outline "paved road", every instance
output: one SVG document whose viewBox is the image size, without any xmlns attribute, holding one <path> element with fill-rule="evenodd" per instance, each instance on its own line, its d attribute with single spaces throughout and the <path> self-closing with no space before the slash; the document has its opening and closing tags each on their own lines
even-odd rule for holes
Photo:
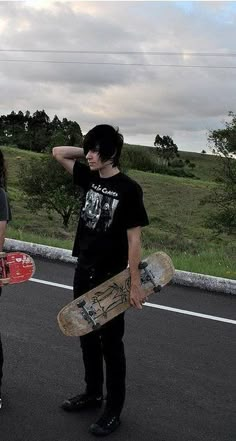
<svg viewBox="0 0 236 441">
<path fill-rule="evenodd" d="M 128 370 L 127 377 L 127 398 L 120 428 L 109 438 L 113 440 L 132 441 L 236 441 L 235 366 L 236 297 L 204 292 L 200 290 L 170 286 L 148 300 L 155 305 L 163 305 L 176 310 L 164 310 L 146 305 L 142 311 L 129 310 L 126 319 L 126 349 Z M 72 292 L 68 289 L 31 281 L 24 284 L 5 288 L 1 299 L 0 324 L 5 353 L 5 361 L 3 394 L 4 406 L 0 414 L 0 427 L 1 441 L 87 441 L 95 438 L 86 431 L 88 427 L 97 417 L 97 410 L 70 415 L 62 411 L 58 406 L 64 398 L 83 389 L 83 368 L 78 339 L 65 337 L 60 333 L 56 321 L 57 311 L 72 298 Z M 37 270 L 34 278 L 71 286 L 73 274 L 73 265 L 54 263 L 42 260 L 36 260 Z M 182 310 L 204 315 L 204 317 L 182 314 Z M 233 321 L 217 321 L 217 317 Z"/>
</svg>

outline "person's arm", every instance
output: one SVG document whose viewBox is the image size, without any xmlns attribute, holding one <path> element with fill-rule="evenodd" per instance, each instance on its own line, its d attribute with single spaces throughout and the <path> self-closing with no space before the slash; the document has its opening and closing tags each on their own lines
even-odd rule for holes
<svg viewBox="0 0 236 441">
<path fill-rule="evenodd" d="M 84 153 L 83 148 L 79 147 L 69 146 L 57 146 L 59 147 L 54 147 L 52 151 L 53 157 L 71 174 L 73 174 L 73 169 L 76 159 L 80 159 L 84 158 Z"/>
<path fill-rule="evenodd" d="M 2 252 L 5 239 L 6 230 L 7 226 L 7 221 L 0 221 L 0 252 Z"/>
<path fill-rule="evenodd" d="M 142 309 L 142 303 L 144 303 L 146 299 L 145 293 L 141 285 L 141 279 L 140 274 L 139 265 L 141 261 L 141 227 L 136 227 L 127 230 L 128 242 L 128 254 L 130 274 L 131 278 L 130 299 L 130 304 L 138 309 Z"/>
</svg>

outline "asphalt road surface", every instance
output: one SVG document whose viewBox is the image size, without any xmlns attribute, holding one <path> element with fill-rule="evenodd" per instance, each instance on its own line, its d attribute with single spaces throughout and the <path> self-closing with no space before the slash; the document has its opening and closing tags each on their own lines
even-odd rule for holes
<svg viewBox="0 0 236 441">
<path fill-rule="evenodd" d="M 121 424 L 117 431 L 110 435 L 108 439 L 128 441 L 236 441 L 236 396 L 235 392 L 236 378 L 235 356 L 236 340 L 236 296 L 216 294 L 188 288 L 170 286 L 149 298 L 149 303 L 141 311 L 130 309 L 126 314 L 127 396 Z M 0 326 L 5 356 L 3 388 L 2 393 L 3 407 L 0 413 L 0 441 L 85 441 L 95 439 L 88 431 L 89 425 L 97 419 L 100 410 L 69 414 L 60 409 L 60 403 L 66 398 L 83 391 L 83 367 L 78 338 L 65 337 L 58 328 L 56 316 L 60 309 L 73 298 L 71 288 L 73 273 L 73 265 L 52 262 L 36 259 L 37 269 L 33 280 L 23 284 L 4 288 L 0 304 Z"/>
</svg>

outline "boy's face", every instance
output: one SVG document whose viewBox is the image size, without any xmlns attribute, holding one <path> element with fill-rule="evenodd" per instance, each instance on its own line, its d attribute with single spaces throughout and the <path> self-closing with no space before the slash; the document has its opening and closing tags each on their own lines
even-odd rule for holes
<svg viewBox="0 0 236 441">
<path fill-rule="evenodd" d="M 106 161 L 102 161 L 101 159 L 98 151 L 90 150 L 89 150 L 86 156 L 90 170 L 94 171 L 98 171 L 111 164 L 112 163 L 111 159 L 110 159 Z"/>
</svg>

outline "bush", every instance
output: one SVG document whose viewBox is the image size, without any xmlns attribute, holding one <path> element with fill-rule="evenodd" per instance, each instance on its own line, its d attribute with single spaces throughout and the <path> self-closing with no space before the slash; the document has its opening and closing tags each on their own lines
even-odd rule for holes
<svg viewBox="0 0 236 441">
<path fill-rule="evenodd" d="M 167 167 L 159 165 L 157 159 L 150 148 L 145 148 L 137 146 L 127 146 L 125 145 L 123 149 L 121 160 L 121 166 L 123 170 L 135 169 L 137 170 L 153 172 L 153 173 L 160 172 Z"/>
<path fill-rule="evenodd" d="M 157 156 L 155 149 L 149 147 L 124 145 L 121 158 L 121 169 L 124 171 L 131 169 L 147 172 L 165 174 L 174 176 L 181 177 L 195 178 L 195 176 L 191 171 L 184 169 L 184 164 L 182 160 L 177 159 L 171 162 L 169 166 L 164 164 L 162 160 Z"/>
</svg>

